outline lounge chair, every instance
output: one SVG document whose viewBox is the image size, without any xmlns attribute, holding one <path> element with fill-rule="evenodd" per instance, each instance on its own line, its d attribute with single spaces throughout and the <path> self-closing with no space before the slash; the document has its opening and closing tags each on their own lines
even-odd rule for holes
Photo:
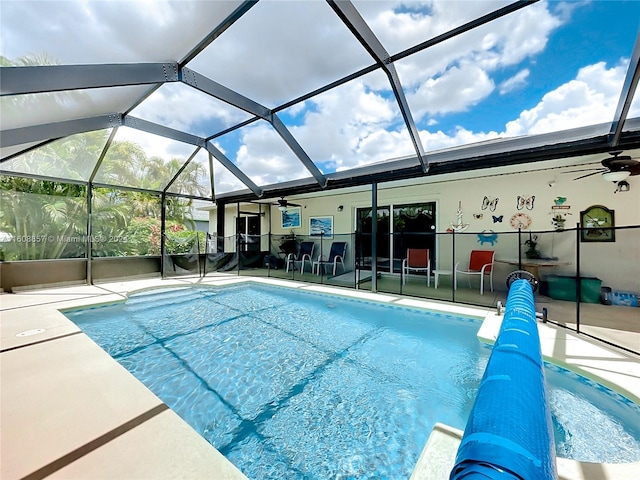
<svg viewBox="0 0 640 480">
<path fill-rule="evenodd" d="M 343 273 L 345 271 L 344 260 L 346 254 L 347 242 L 332 242 L 328 258 L 324 259 L 321 255 L 313 264 L 314 273 L 320 274 L 320 269 L 326 270 L 326 265 L 332 265 L 332 272 L 335 277 L 338 264 L 342 266 Z"/>
<path fill-rule="evenodd" d="M 307 261 L 313 270 L 312 259 L 315 245 L 314 242 L 301 242 L 297 255 L 290 253 L 287 255 L 286 262 L 286 272 L 288 272 L 291 267 L 295 268 L 298 263 L 300 264 L 300 273 L 302 274 L 304 270 L 305 261 Z"/>
</svg>

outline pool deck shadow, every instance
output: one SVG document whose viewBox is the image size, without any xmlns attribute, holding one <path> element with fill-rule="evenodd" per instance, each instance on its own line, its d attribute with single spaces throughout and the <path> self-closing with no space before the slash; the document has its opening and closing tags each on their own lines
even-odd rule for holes
<svg viewBox="0 0 640 480">
<path fill-rule="evenodd" d="M 0 295 L 0 387 L 1 397 L 0 424 L 0 479 L 75 478 L 115 478 L 158 479 L 188 478 L 245 479 L 243 474 L 125 369 L 114 360 L 58 310 L 121 301 L 131 292 L 143 289 L 196 284 L 223 285 L 252 281 L 283 285 L 317 291 L 332 291 L 343 295 L 477 316 L 485 319 L 479 337 L 490 343 L 501 319 L 492 309 L 454 305 L 391 294 L 381 294 L 292 281 L 231 275 L 215 275 L 203 279 L 196 277 L 167 280 L 147 279 L 34 290 Z M 579 336 L 553 325 L 539 323 L 544 358 L 591 377 L 640 403 L 640 362 L 638 357 Z M 640 464 L 609 466 L 558 460 L 562 480 L 598 480 L 635 478 Z M 447 479 L 448 475 L 415 478 Z M 446 454 L 456 456 L 450 447 Z"/>
</svg>

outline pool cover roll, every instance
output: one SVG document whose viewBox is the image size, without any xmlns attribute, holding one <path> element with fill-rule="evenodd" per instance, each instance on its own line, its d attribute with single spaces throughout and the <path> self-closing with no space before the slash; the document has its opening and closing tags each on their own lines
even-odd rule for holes
<svg viewBox="0 0 640 480">
<path fill-rule="evenodd" d="M 505 314 L 500 331 L 480 384 L 477 396 L 457 454 L 455 465 L 450 475 L 450 480 L 475 480 L 495 479 L 548 480 L 557 478 L 552 425 L 545 387 L 544 370 L 540 347 L 532 288 L 526 280 L 517 280 L 511 286 L 507 300 Z"/>
</svg>

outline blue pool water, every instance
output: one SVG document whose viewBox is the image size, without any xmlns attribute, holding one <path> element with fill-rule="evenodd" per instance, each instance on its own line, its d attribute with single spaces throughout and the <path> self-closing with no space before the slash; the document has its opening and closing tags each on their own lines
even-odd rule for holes
<svg viewBox="0 0 640 480">
<path fill-rule="evenodd" d="M 81 328 L 252 479 L 313 478 L 408 478 L 436 421 L 464 429 L 490 350 L 475 338 L 480 322 L 472 319 L 254 284 L 220 289 L 201 287 L 158 290 L 132 296 L 126 303 L 65 313 Z M 590 462 L 627 462 L 640 460 L 640 407 L 609 389 L 553 365 L 547 371 L 558 455 Z"/>
</svg>

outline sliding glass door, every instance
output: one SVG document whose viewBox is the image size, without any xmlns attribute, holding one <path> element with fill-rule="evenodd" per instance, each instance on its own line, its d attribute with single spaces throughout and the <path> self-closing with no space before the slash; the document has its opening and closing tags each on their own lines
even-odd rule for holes
<svg viewBox="0 0 640 480">
<path fill-rule="evenodd" d="M 377 263 L 377 271 L 382 272 L 400 272 L 402 261 L 406 256 L 406 248 L 430 248 L 433 269 L 436 249 L 435 234 L 436 224 L 435 220 L 436 206 L 434 202 L 425 203 L 379 206 L 377 210 L 377 233 L 376 237 Z M 371 270 L 372 254 L 372 209 L 368 207 L 356 209 L 356 257 L 361 269 Z"/>
<path fill-rule="evenodd" d="M 399 205 L 394 205 L 393 210 L 393 234 L 394 272 L 400 273 L 402 261 L 406 256 L 407 248 L 418 248 L 430 250 L 431 266 L 432 270 L 436 268 L 434 263 L 436 258 L 435 251 L 436 247 L 435 236 L 436 225 L 435 218 L 435 202 L 427 203 Z"/>
</svg>

